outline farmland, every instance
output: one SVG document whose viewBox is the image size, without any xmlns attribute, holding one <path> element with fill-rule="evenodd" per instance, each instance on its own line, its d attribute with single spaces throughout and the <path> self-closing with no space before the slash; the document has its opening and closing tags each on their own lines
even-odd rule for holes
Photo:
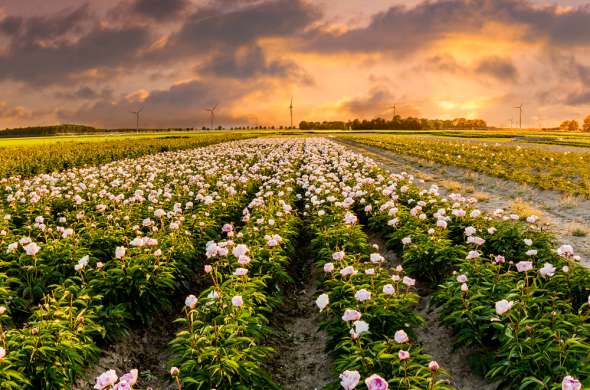
<svg viewBox="0 0 590 390">
<path fill-rule="evenodd" d="M 323 138 L 313 137 L 269 137 L 251 133 L 212 133 L 184 138 L 151 137 L 89 142 L 63 142 L 45 145 L 48 151 L 56 144 L 67 152 L 51 161 L 34 154 L 11 167 L 5 161 L 0 196 L 0 389 L 117 388 L 207 389 L 286 388 L 453 389 L 487 388 L 556 389 L 590 384 L 590 272 L 582 265 L 586 256 L 534 214 L 487 207 L 484 200 L 419 179 L 417 166 L 405 168 L 402 156 L 424 150 L 421 137 L 399 139 L 393 135 Z M 499 150 L 497 164 L 512 164 L 513 176 L 503 178 L 541 187 L 546 177 L 534 164 L 548 164 L 547 153 L 578 175 L 586 172 L 572 155 L 537 148 L 524 165 L 522 154 Z M 558 176 L 549 190 L 586 196 L 584 181 L 569 180 L 570 192 Z M 362 145 L 389 153 L 390 165 L 371 157 Z M 465 142 L 461 154 L 476 159 L 484 147 Z M 41 153 L 38 145 L 15 147 Z M 478 170 L 478 159 L 461 169 Z M 24 170 L 40 160 L 44 165 Z"/>
</svg>

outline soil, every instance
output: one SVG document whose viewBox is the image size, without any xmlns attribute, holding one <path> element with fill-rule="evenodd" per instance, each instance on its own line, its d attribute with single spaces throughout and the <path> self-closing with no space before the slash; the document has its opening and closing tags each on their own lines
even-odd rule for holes
<svg viewBox="0 0 590 390">
<path fill-rule="evenodd" d="M 173 319 L 165 315 L 162 320 L 145 329 L 135 330 L 125 337 L 111 345 L 104 351 L 98 363 L 88 369 L 82 379 L 78 380 L 74 389 L 92 389 L 95 383 L 95 378 L 109 369 L 114 369 L 120 377 L 134 368 L 139 370 L 138 389 L 146 389 L 149 385 L 155 390 L 172 390 L 177 389 L 176 385 L 164 379 L 170 377 L 168 362 L 171 356 L 169 352 L 168 344 L 172 339 L 177 329 L 173 326 Z"/>
<path fill-rule="evenodd" d="M 331 382 L 334 378 L 330 359 L 326 351 L 327 335 L 324 331 L 319 330 L 321 319 L 319 310 L 314 302 L 319 294 L 318 288 L 321 270 L 312 265 L 311 254 L 304 254 L 299 261 L 294 263 L 291 268 L 291 273 L 296 282 L 287 290 L 283 305 L 274 312 L 271 321 L 271 327 L 274 332 L 274 336 L 270 344 L 276 351 L 268 368 L 274 380 L 283 388 L 289 390 L 305 390 L 320 389 Z"/>
<path fill-rule="evenodd" d="M 424 179 L 415 182 L 425 188 L 433 184 L 438 184 L 446 180 L 451 180 L 459 183 L 465 188 L 471 188 L 473 192 L 485 193 L 488 199 L 478 202 L 479 206 L 482 210 L 491 211 L 499 208 L 509 210 L 513 201 L 519 198 L 531 206 L 542 211 L 544 220 L 548 225 L 548 229 L 555 235 L 559 245 L 570 244 L 582 258 L 581 263 L 590 268 L 590 239 L 586 236 L 572 236 L 572 226 L 578 226 L 583 230 L 590 232 L 590 199 L 578 198 L 570 198 L 562 193 L 554 191 L 542 190 L 526 185 L 476 172 L 465 168 L 444 165 L 418 158 L 397 154 L 380 148 L 364 145 L 350 140 L 336 140 L 356 150 L 370 156 L 384 168 L 395 173 L 405 172 Z M 439 186 L 442 194 L 448 191 Z"/>
</svg>

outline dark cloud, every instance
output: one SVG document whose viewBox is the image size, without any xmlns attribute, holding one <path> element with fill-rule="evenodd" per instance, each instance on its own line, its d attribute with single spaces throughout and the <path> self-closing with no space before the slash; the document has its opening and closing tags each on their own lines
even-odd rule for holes
<svg viewBox="0 0 590 390">
<path fill-rule="evenodd" d="M 476 73 L 487 75 L 495 78 L 501 81 L 513 81 L 517 80 L 518 76 L 518 71 L 511 61 L 508 59 L 497 57 L 486 57 L 479 62 L 475 68 Z"/>
<path fill-rule="evenodd" d="M 190 0 L 123 0 L 115 6 L 107 13 L 109 20 L 115 20 L 121 22 L 127 22 L 131 21 L 135 22 L 144 23 L 148 22 L 177 21 L 182 20 L 183 13 L 187 12 L 192 4 Z"/>
<path fill-rule="evenodd" d="M 391 106 L 392 106 L 395 101 L 390 91 L 384 87 L 379 86 L 372 89 L 367 96 L 359 97 L 344 101 L 341 105 L 341 109 L 352 114 L 362 116 L 367 116 L 381 114 Z"/>
<path fill-rule="evenodd" d="M 222 9 L 204 8 L 200 9 L 189 16 L 178 31 L 170 37 L 167 50 L 184 53 L 203 54 L 208 50 L 222 50 L 233 49 L 254 43 L 259 39 L 286 36 L 290 37 L 299 34 L 306 27 L 320 16 L 317 10 L 302 0 L 275 0 L 253 4 L 237 10 L 226 12 Z"/>
<path fill-rule="evenodd" d="M 459 73 L 467 71 L 463 66 L 459 65 L 454 57 L 450 55 L 446 54 L 440 54 L 434 56 L 427 59 L 423 67 L 427 70 L 432 71 L 439 71 L 451 73 Z"/>
<path fill-rule="evenodd" d="M 204 64 L 198 67 L 197 71 L 202 74 L 241 79 L 264 76 L 298 80 L 308 84 L 313 83 L 310 77 L 294 62 L 287 60 L 268 60 L 262 48 L 257 45 L 253 45 L 236 50 L 233 52 L 221 52 L 214 56 Z"/>
<path fill-rule="evenodd" d="M 570 105 L 576 106 L 581 105 L 586 105 L 590 104 L 590 89 L 586 89 L 570 94 L 566 97 L 566 98 L 565 102 Z"/>
<path fill-rule="evenodd" d="M 32 117 L 32 112 L 21 106 L 13 107 L 9 106 L 6 102 L 0 101 L 0 118 L 5 120 L 22 119 L 27 119 Z"/>
<path fill-rule="evenodd" d="M 423 2 L 412 8 L 401 6 L 394 6 L 385 11 L 374 16 L 368 26 L 341 33 L 328 32 L 324 29 L 319 28 L 309 33 L 307 47 L 313 50 L 329 52 L 388 52 L 398 55 L 410 54 L 426 47 L 452 33 L 481 33 L 483 28 L 487 23 L 492 22 L 525 28 L 525 41 L 546 41 L 553 45 L 564 46 L 587 46 L 590 39 L 590 6 L 580 7 L 568 12 L 562 12 L 555 6 L 538 7 L 527 1 L 519 0 L 439 0 Z"/>
<path fill-rule="evenodd" d="M 142 125 L 148 127 L 199 127 L 208 125 L 208 114 L 204 108 L 219 104 L 216 113 L 217 123 L 227 125 L 244 122 L 245 118 L 238 118 L 229 114 L 229 110 L 241 97 L 264 86 L 255 82 L 246 84 L 232 81 L 227 82 L 196 80 L 174 85 L 167 89 L 153 90 L 145 100 L 122 98 L 116 101 L 102 99 L 92 104 L 86 104 L 74 111 L 62 110 L 57 113 L 61 121 L 68 122 L 84 123 L 107 127 L 132 126 L 134 122 L 130 112 L 141 106 L 145 107 L 142 116 Z"/>
<path fill-rule="evenodd" d="M 67 100 L 73 99 L 88 100 L 99 99 L 97 98 L 106 99 L 113 97 L 113 90 L 109 88 L 105 88 L 99 91 L 87 86 L 80 86 L 78 89 L 72 92 L 58 92 L 53 95 L 57 98 Z"/>
</svg>

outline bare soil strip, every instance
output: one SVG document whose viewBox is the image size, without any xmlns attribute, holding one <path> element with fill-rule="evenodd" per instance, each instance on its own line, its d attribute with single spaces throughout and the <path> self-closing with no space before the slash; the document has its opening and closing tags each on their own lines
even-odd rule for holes
<svg viewBox="0 0 590 390">
<path fill-rule="evenodd" d="M 368 155 L 378 162 L 386 169 L 394 173 L 407 172 L 425 181 L 421 184 L 426 188 L 432 184 L 438 184 L 441 188 L 441 194 L 446 190 L 439 184 L 450 181 L 457 182 L 464 189 L 469 189 L 468 193 L 462 192 L 467 196 L 479 193 L 487 196 L 479 202 L 481 209 L 488 211 L 492 211 L 498 208 L 509 210 L 515 200 L 520 199 L 536 209 L 542 211 L 544 220 L 548 223 L 549 230 L 555 234 L 559 244 L 571 244 L 582 259 L 582 264 L 590 268 L 590 238 L 586 235 L 576 236 L 572 234 L 575 227 L 580 230 L 590 232 L 590 200 L 581 198 L 574 198 L 555 191 L 540 190 L 526 185 L 486 175 L 464 168 L 444 165 L 422 159 L 401 155 L 375 147 L 365 145 L 352 141 L 335 139 L 357 151 Z"/>
<path fill-rule="evenodd" d="M 331 360 L 326 351 L 327 334 L 319 329 L 321 319 L 319 311 L 315 303 L 318 293 L 320 271 L 312 263 L 310 251 L 305 248 L 299 261 L 295 261 L 291 268 L 291 273 L 296 282 L 285 292 L 284 305 L 276 310 L 271 320 L 271 325 L 275 332 L 271 345 L 276 351 L 274 358 L 270 363 L 269 370 L 274 380 L 285 389 L 292 390 L 307 390 L 320 389 L 334 380 L 331 365 Z"/>
</svg>

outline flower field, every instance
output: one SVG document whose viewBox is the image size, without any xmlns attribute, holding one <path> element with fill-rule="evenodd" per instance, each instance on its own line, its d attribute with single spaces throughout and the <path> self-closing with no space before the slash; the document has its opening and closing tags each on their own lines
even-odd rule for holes
<svg viewBox="0 0 590 390">
<path fill-rule="evenodd" d="M 296 383 L 280 383 L 272 369 L 277 360 L 298 365 L 271 347 L 277 335 L 273 320 L 289 298 L 287 292 L 296 281 L 292 268 L 300 266 L 298 247 L 305 246 L 313 256 L 313 265 L 321 274 L 314 309 L 321 312 L 321 322 L 308 324 L 314 331 L 327 333 L 326 358 L 332 361 L 331 381 L 325 389 L 457 389 L 452 366 L 426 350 L 416 331 L 426 320 L 418 313 L 418 304 L 427 294 L 437 306 L 443 323 L 454 337 L 439 342 L 469 348 L 472 370 L 503 389 L 579 389 L 590 387 L 590 275 L 570 245 L 558 246 L 533 217 L 526 220 L 500 210 L 490 215 L 478 209 L 477 200 L 457 194 L 442 196 L 434 184 L 429 190 L 420 190 L 410 174 L 388 174 L 371 159 L 334 142 L 318 138 L 256 138 L 114 161 L 100 166 L 73 168 L 26 178 L 3 178 L 0 189 L 0 389 L 71 389 L 99 359 L 104 350 L 131 331 L 166 319 L 176 331 L 170 336 L 167 380 L 171 389 L 259 389 L 302 388 Z M 148 389 L 146 368 L 139 366 L 108 370 L 91 381 L 95 389 Z M 380 236 L 398 259 L 386 260 L 380 247 L 371 244 L 370 235 Z M 587 189 L 582 182 L 571 182 L 584 194 Z"/>
<path fill-rule="evenodd" d="M 344 139 L 382 148 L 396 153 L 408 155 L 447 165 L 454 165 L 470 169 L 493 176 L 531 185 L 541 189 L 558 191 L 590 198 L 590 155 L 587 151 L 573 152 L 564 152 L 544 150 L 540 147 L 525 147 L 496 144 L 449 140 L 437 138 L 406 136 L 378 135 L 380 136 L 340 136 Z"/>
</svg>

